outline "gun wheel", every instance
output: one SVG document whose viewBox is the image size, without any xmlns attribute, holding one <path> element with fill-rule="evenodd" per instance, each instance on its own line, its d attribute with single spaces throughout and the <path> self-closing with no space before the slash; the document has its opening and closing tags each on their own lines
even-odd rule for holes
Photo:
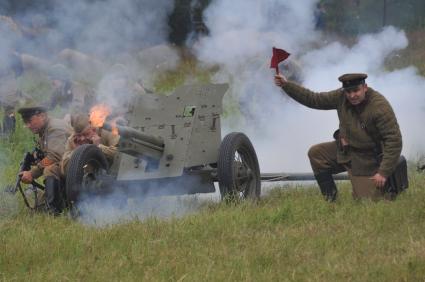
<svg viewBox="0 0 425 282">
<path fill-rule="evenodd" d="M 220 192 L 223 199 L 255 199 L 259 198 L 261 191 L 260 173 L 258 161 L 256 153 L 249 139 L 245 134 L 237 132 L 228 134 L 220 144 L 217 170 Z"/>
<path fill-rule="evenodd" d="M 83 194 L 90 195 L 94 195 L 99 193 L 106 188 L 104 178 L 108 165 L 107 161 L 103 153 L 96 145 L 85 144 L 78 147 L 73 153 L 69 162 L 66 177 L 66 194 L 68 202 L 75 203 Z"/>
</svg>

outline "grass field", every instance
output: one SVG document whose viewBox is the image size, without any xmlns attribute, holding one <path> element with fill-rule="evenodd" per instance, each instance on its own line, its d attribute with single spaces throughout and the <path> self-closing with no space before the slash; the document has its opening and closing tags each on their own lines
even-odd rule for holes
<svg viewBox="0 0 425 282">
<path fill-rule="evenodd" d="M 339 185 L 341 196 L 336 204 L 329 204 L 322 200 L 317 188 L 300 187 L 293 189 L 276 188 L 257 203 L 226 204 L 205 202 L 196 213 L 179 218 L 158 219 L 154 218 L 97 228 L 73 221 L 64 216 L 56 218 L 40 214 L 33 215 L 21 211 L 0 219 L 0 278 L 5 281 L 175 281 L 414 281 L 423 281 L 425 273 L 425 176 L 411 172 L 411 187 L 394 202 L 355 201 L 351 199 L 350 188 L 346 182 Z"/>
<path fill-rule="evenodd" d="M 256 203 L 247 202 L 232 204 L 202 201 L 195 197 L 186 200 L 185 204 L 192 207 L 186 215 L 178 214 L 164 218 L 150 217 L 140 220 L 136 219 L 100 227 L 81 223 L 64 216 L 55 218 L 42 214 L 32 214 L 24 208 L 21 197 L 0 193 L 0 280 L 5 281 L 244 281 L 425 281 L 425 175 L 411 170 L 410 175 L 410 188 L 393 202 L 384 201 L 376 203 L 352 200 L 349 183 L 339 183 L 340 197 L 335 204 L 325 203 L 316 186 L 277 187 Z M 16 134 L 9 139 L 0 141 L 0 170 L 1 184 L 13 182 L 18 163 L 24 152 L 31 149 L 32 143 L 31 135 L 19 122 Z M 187 80 L 187 73 L 201 81 L 209 80 L 209 70 L 198 70 L 191 61 L 181 65 L 179 70 L 159 76 L 155 84 L 155 90 L 165 92 Z M 423 61 L 423 37 L 417 34 L 411 34 L 412 45 L 398 57 L 388 62 L 388 68 L 402 67 L 413 61 L 423 75 L 425 68 Z M 22 87 L 40 89 L 46 86 L 35 78 Z"/>
</svg>

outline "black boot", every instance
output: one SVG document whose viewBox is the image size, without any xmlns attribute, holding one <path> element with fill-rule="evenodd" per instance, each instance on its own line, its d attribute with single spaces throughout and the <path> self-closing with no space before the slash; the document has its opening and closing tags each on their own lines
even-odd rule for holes
<svg viewBox="0 0 425 282">
<path fill-rule="evenodd" d="M 47 211 L 53 214 L 54 215 L 58 215 L 62 212 L 63 208 L 63 202 L 61 193 L 60 188 L 60 184 L 59 180 L 51 176 L 45 178 L 45 195 L 46 199 Z"/>
<path fill-rule="evenodd" d="M 9 136 L 15 131 L 16 125 L 16 120 L 14 115 L 6 115 L 3 117 L 3 121 L 2 126 L 3 131 L 2 133 L 6 135 L 4 136 Z"/>
<path fill-rule="evenodd" d="M 323 173 L 316 174 L 315 177 L 320 188 L 322 194 L 325 198 L 326 200 L 330 202 L 334 202 L 336 200 L 337 196 L 337 189 L 331 173 L 327 172 L 321 172 Z"/>
</svg>

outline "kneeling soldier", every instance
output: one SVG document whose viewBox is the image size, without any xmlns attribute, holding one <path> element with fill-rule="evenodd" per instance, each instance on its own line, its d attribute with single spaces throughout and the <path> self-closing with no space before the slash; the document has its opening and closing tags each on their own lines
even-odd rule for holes
<svg viewBox="0 0 425 282">
<path fill-rule="evenodd" d="M 65 121 L 48 117 L 47 108 L 40 106 L 29 106 L 18 109 L 18 112 L 22 117 L 25 126 L 38 136 L 37 143 L 37 147 L 44 153 L 44 157 L 30 170 L 21 172 L 22 177 L 21 181 L 25 183 L 30 183 L 35 179 L 41 176 L 44 176 L 46 203 L 48 211 L 54 214 L 58 214 L 63 210 L 62 188 L 60 184 L 60 161 L 64 152 L 65 147 L 64 145 L 70 134 L 71 129 Z"/>
<path fill-rule="evenodd" d="M 73 152 L 78 146 L 85 144 L 93 144 L 98 146 L 105 156 L 110 165 L 111 165 L 117 152 L 117 145 L 119 140 L 119 136 L 115 135 L 108 131 L 94 127 L 90 123 L 88 114 L 76 114 L 71 117 L 71 125 L 73 129 L 73 132 L 66 142 L 65 148 L 65 152 L 62 159 L 61 166 L 61 172 L 63 176 L 66 176 L 67 168 Z"/>
<path fill-rule="evenodd" d="M 332 175 L 333 174 L 348 170 L 352 184 L 354 198 L 369 198 L 376 200 L 384 196 L 384 188 L 388 179 L 395 170 L 402 150 L 402 138 L 397 120 L 392 108 L 384 96 L 366 85 L 365 81 L 367 74 L 346 74 L 339 77 L 343 87 L 330 92 L 316 93 L 287 80 L 283 75 L 277 74 L 275 78 L 275 84 L 283 89 L 291 98 L 308 107 L 316 109 L 329 110 L 333 109 L 337 110 L 339 121 L 339 129 L 334 136 L 336 141 L 317 144 L 310 148 L 308 154 L 312 168 L 321 191 L 328 201 L 336 201 L 337 190 Z"/>
</svg>

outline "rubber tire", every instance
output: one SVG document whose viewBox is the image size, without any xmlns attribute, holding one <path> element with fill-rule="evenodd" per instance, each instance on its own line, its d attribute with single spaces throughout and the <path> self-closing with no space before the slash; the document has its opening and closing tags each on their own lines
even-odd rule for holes
<svg viewBox="0 0 425 282">
<path fill-rule="evenodd" d="M 252 199 L 254 200 L 259 198 L 261 193 L 261 181 L 259 165 L 257 156 L 253 146 L 249 139 L 245 134 L 238 132 L 234 132 L 225 136 L 219 148 L 219 153 L 217 171 L 220 192 L 223 199 L 234 196 L 234 192 L 238 190 L 236 186 L 234 173 L 233 169 L 235 153 L 240 151 L 244 152 L 244 156 L 250 163 L 250 167 L 251 171 L 254 175 L 252 186 L 250 190 L 244 198 Z"/>
<path fill-rule="evenodd" d="M 108 163 L 103 153 L 96 145 L 88 144 L 84 144 L 75 149 L 75 150 L 72 154 L 68 167 L 66 177 L 66 196 L 68 203 L 75 203 L 78 199 L 82 192 L 82 184 L 84 173 L 83 166 L 90 160 L 96 160 L 100 164 L 102 169 L 107 170 L 108 168 Z"/>
</svg>

